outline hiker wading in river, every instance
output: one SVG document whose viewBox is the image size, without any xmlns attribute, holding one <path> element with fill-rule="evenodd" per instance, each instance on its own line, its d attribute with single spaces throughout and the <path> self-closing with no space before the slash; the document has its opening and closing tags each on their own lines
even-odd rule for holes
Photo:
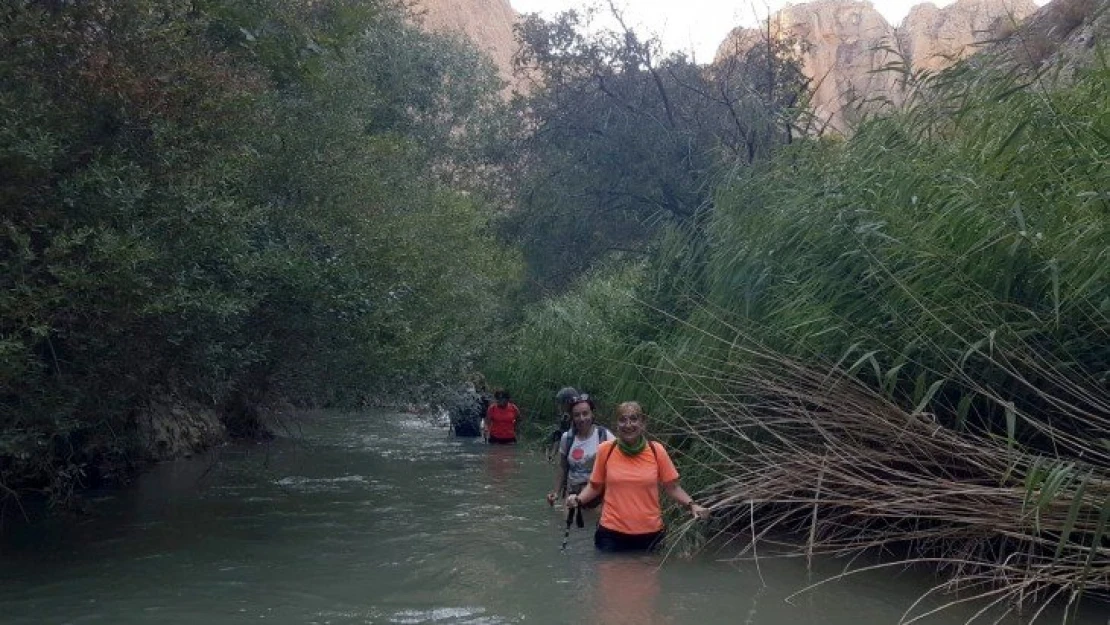
<svg viewBox="0 0 1110 625">
<path fill-rule="evenodd" d="M 697 519 L 707 518 L 709 511 L 695 502 L 679 483 L 679 475 L 664 446 L 646 438 L 646 418 L 638 402 L 623 402 L 617 409 L 617 440 L 601 443 L 587 486 L 578 494 L 569 494 L 566 498 L 567 508 L 586 506 L 604 494 L 605 503 L 594 539 L 596 549 L 604 551 L 650 551 L 660 543 L 665 534 L 659 495 L 660 486 L 669 497 L 688 510 Z"/>
<path fill-rule="evenodd" d="M 573 426 L 561 435 L 558 446 L 554 488 L 547 495 L 547 501 L 551 506 L 558 499 L 569 493 L 580 493 L 588 483 L 600 445 L 605 441 L 614 439 L 612 433 L 602 426 L 594 424 L 595 401 L 586 394 L 573 397 L 568 403 Z M 588 507 L 595 507 L 602 502 L 600 498 L 595 498 Z"/>
<path fill-rule="evenodd" d="M 545 450 L 545 457 L 548 462 L 557 462 L 561 441 L 566 432 L 572 429 L 573 423 L 571 416 L 571 402 L 580 395 L 573 387 L 562 387 L 555 395 L 555 401 L 560 425 L 551 433 L 550 444 Z"/>
<path fill-rule="evenodd" d="M 517 442 L 517 431 L 519 427 L 521 416 L 518 407 L 510 401 L 510 395 L 507 390 L 499 389 L 494 394 L 495 402 L 487 408 L 485 418 L 482 422 L 480 427 L 487 444 L 513 444 Z"/>
</svg>

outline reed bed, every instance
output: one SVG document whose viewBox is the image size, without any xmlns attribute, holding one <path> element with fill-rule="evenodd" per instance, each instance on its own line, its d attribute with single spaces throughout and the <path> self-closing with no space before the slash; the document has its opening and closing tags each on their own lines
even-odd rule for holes
<svg viewBox="0 0 1110 625">
<path fill-rule="evenodd" d="M 555 389 L 564 380 L 614 400 L 639 398 L 653 417 L 652 431 L 667 438 L 681 456 L 684 482 L 715 510 L 716 528 L 742 559 L 775 553 L 798 557 L 835 556 L 850 560 L 876 552 L 888 567 L 917 565 L 938 570 L 940 608 L 972 601 L 983 609 L 972 621 L 1018 610 L 1034 622 L 1054 603 L 1074 611 L 1084 597 L 1110 598 L 1110 240 L 1107 227 L 1110 210 L 1110 69 L 1103 63 L 1058 89 L 1017 75 L 944 74 L 904 112 L 867 122 L 848 140 L 799 141 L 768 162 L 732 172 L 716 191 L 714 205 L 693 231 L 664 239 L 643 273 L 594 275 L 579 290 L 548 302 L 533 312 L 491 375 L 521 388 Z M 903 621 L 914 622 L 939 608 L 911 605 Z"/>
<path fill-rule="evenodd" d="M 946 573 L 936 591 L 957 591 L 949 603 L 977 600 L 1036 615 L 1055 598 L 1074 606 L 1084 594 L 1110 599 L 1110 472 L 1107 465 L 1049 456 L 982 432 L 958 432 L 938 423 L 930 413 L 908 411 L 865 385 L 843 368 L 802 364 L 735 336 L 721 342 L 721 359 L 701 357 L 658 367 L 650 375 L 671 377 L 672 387 L 664 390 L 689 416 L 676 428 L 697 442 L 700 470 L 717 477 L 700 495 L 712 506 L 726 533 L 774 545 L 779 555 L 854 557 L 873 550 L 884 554 L 888 566 L 923 563 Z M 753 557 L 753 545 L 748 542 L 737 557 Z M 905 623 L 927 615 L 910 610 Z"/>
<path fill-rule="evenodd" d="M 630 359 L 658 401 L 653 407 L 700 471 L 701 493 L 723 521 L 722 531 L 743 543 L 740 558 L 767 553 L 763 545 L 794 556 L 883 554 L 884 566 L 925 565 L 944 573 L 935 590 L 947 605 L 977 601 L 984 607 L 976 618 L 997 618 L 997 611 L 1021 611 L 1033 621 L 1052 603 L 1075 608 L 1083 597 L 1110 598 L 1110 340 L 1107 213 L 1110 208 L 1110 98 L 1102 85 L 1110 74 L 1103 64 L 1073 84 L 1053 91 L 1012 76 L 948 75 L 908 111 L 866 123 L 849 141 L 800 144 L 761 171 L 743 172 L 722 189 L 706 229 L 709 249 L 702 265 L 691 268 L 690 310 L 666 344 Z M 920 602 L 907 612 L 905 623 L 932 613 Z"/>
</svg>

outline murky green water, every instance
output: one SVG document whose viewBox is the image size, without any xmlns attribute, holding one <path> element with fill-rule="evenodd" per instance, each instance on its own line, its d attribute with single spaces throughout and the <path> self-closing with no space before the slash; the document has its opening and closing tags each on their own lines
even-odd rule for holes
<svg viewBox="0 0 1110 625">
<path fill-rule="evenodd" d="M 573 529 L 567 553 L 560 553 L 565 520 L 542 501 L 551 480 L 551 467 L 523 449 L 484 446 L 476 440 L 457 439 L 415 417 L 393 413 L 325 414 L 306 415 L 302 440 L 226 448 L 212 456 L 162 465 L 128 490 L 105 496 L 94 504 L 96 515 L 84 521 L 56 520 L 27 527 L 9 525 L 0 543 L 0 622 L 9 625 L 49 623 L 146 623 L 204 625 L 263 622 L 317 624 L 380 623 L 492 624 L 523 623 L 841 625 L 894 623 L 931 582 L 919 573 L 887 571 L 831 583 L 788 601 L 786 597 L 810 583 L 803 561 L 761 560 L 759 572 L 750 562 L 733 565 L 708 556 L 693 559 L 601 556 L 593 551 L 590 530 Z M 976 612 L 970 606 L 922 622 L 961 623 Z M 1084 623 L 1107 623 L 1096 611 Z M 826 573 L 842 564 L 823 563 Z"/>
</svg>

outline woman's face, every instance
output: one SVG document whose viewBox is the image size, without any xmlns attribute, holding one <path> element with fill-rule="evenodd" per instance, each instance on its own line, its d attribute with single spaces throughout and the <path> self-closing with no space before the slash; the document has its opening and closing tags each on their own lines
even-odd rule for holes
<svg viewBox="0 0 1110 625">
<path fill-rule="evenodd" d="M 592 410 L 587 402 L 580 402 L 571 406 L 571 414 L 575 428 L 581 434 L 588 433 L 593 423 L 593 415 Z"/>
<path fill-rule="evenodd" d="M 645 416 L 634 408 L 627 407 L 623 407 L 618 411 L 617 418 L 617 433 L 620 439 L 626 443 L 636 443 L 644 433 L 646 425 L 646 421 Z"/>
</svg>

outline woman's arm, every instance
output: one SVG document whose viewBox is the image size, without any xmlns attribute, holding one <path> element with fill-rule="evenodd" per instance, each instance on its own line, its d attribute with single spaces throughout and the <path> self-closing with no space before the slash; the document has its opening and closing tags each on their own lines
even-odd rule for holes
<svg viewBox="0 0 1110 625">
<path fill-rule="evenodd" d="M 707 518 L 709 515 L 709 510 L 696 503 L 693 499 L 681 486 L 677 479 L 663 484 L 662 486 L 665 493 L 672 499 L 690 511 L 694 517 L 698 519 Z"/>
<path fill-rule="evenodd" d="M 552 491 L 548 493 L 547 498 L 549 505 L 554 505 L 555 501 L 564 490 L 569 467 L 567 463 L 566 455 L 563 451 L 561 441 L 557 446 L 559 457 L 559 461 L 555 473 L 555 482 Z"/>
<path fill-rule="evenodd" d="M 599 495 L 601 489 L 595 487 L 591 481 L 578 495 L 571 494 L 566 497 L 566 508 L 574 508 L 580 505 L 586 505 Z"/>
</svg>

